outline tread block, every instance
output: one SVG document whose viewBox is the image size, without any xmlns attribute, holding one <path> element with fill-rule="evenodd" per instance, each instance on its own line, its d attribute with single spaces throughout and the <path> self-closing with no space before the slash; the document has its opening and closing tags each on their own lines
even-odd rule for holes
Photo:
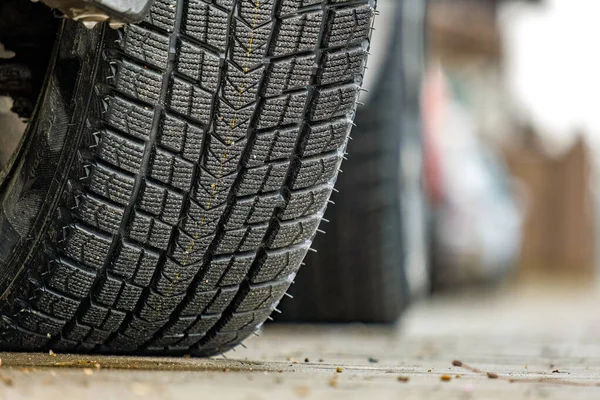
<svg viewBox="0 0 600 400">
<path fill-rule="evenodd" d="M 165 321 L 148 321 L 134 314 L 131 320 L 125 329 L 122 336 L 118 335 L 115 339 L 115 342 L 110 345 L 118 345 L 115 347 L 119 348 L 123 347 L 126 348 L 132 345 L 134 350 L 137 346 L 155 334 L 165 323 Z"/>
<path fill-rule="evenodd" d="M 207 44 L 218 49 L 219 51 L 224 52 L 227 38 L 227 25 L 228 15 L 219 9 L 200 0 L 189 0 L 186 5 L 183 28 L 183 32 L 193 38 L 199 41 Z"/>
<path fill-rule="evenodd" d="M 292 189 L 299 189 L 331 182 L 336 177 L 339 164 L 341 163 L 342 157 L 340 153 L 335 153 L 326 156 L 312 159 L 303 159 L 295 180 L 292 186 Z"/>
<path fill-rule="evenodd" d="M 267 45 L 272 29 L 272 22 L 259 27 L 256 20 L 252 21 L 249 26 L 235 18 L 233 21 L 234 32 L 232 43 L 232 50 L 231 59 L 239 65 L 242 69 L 246 71 L 258 65 L 263 63 L 263 56 L 265 56 L 268 50 Z"/>
<path fill-rule="evenodd" d="M 153 251 L 127 242 L 123 242 L 118 249 L 117 254 L 112 264 L 108 269 L 113 273 L 123 277 L 140 286 L 147 286 L 150 282 L 159 261 L 159 254 Z"/>
<path fill-rule="evenodd" d="M 181 315 L 190 315 L 195 316 L 203 313 L 206 307 L 211 303 L 213 299 L 217 297 L 219 293 L 217 290 L 213 291 L 203 291 L 199 288 L 196 288 L 195 292 L 194 292 L 189 300 L 181 312 Z"/>
<path fill-rule="evenodd" d="M 324 56 L 323 66 L 318 78 L 318 82 L 323 85 L 348 80 L 359 80 L 362 76 L 366 62 L 368 52 L 361 47 L 351 49 L 346 49 L 339 51 L 327 52 Z"/>
<path fill-rule="evenodd" d="M 311 121 L 321 121 L 343 116 L 351 116 L 354 111 L 356 101 L 360 87 L 356 84 L 348 84 L 346 85 L 320 90 L 316 96 L 311 106 Z"/>
<path fill-rule="evenodd" d="M 209 171 L 213 176 L 219 177 L 230 174 L 236 171 L 246 144 L 246 140 L 244 139 L 234 143 L 233 142 L 221 143 L 216 137 L 212 137 L 208 146 L 208 150 L 206 154 L 205 163 L 205 169 Z"/>
<path fill-rule="evenodd" d="M 281 14 L 286 15 L 284 14 L 295 13 L 301 8 L 315 4 L 319 3 L 323 0 L 283 0 L 282 5 Z"/>
<path fill-rule="evenodd" d="M 170 87 L 167 104 L 170 109 L 183 115 L 194 119 L 206 125 L 210 118 L 210 114 L 212 103 L 213 94 L 193 84 L 176 77 L 172 79 L 172 83 Z"/>
<path fill-rule="evenodd" d="M 259 129 L 263 129 L 276 128 L 283 125 L 297 124 L 301 121 L 301 117 L 303 114 L 307 96 L 307 91 L 284 95 L 279 97 L 265 99 L 257 127 Z"/>
<path fill-rule="evenodd" d="M 230 64 L 225 74 L 225 81 L 223 91 L 223 99 L 229 102 L 235 109 L 239 109 L 256 101 L 258 88 L 264 69 L 263 67 L 247 72 L 242 72 Z"/>
<path fill-rule="evenodd" d="M 186 40 L 181 40 L 179 47 L 179 53 L 175 67 L 176 71 L 195 81 L 203 89 L 210 92 L 216 92 L 219 75 L 220 61 L 219 56 L 210 52 L 209 51 Z"/>
<path fill-rule="evenodd" d="M 164 336 L 170 336 L 179 335 L 184 333 L 197 321 L 197 317 L 194 316 L 190 317 L 182 317 L 178 318 L 175 322 L 169 324 L 164 331 Z"/>
<path fill-rule="evenodd" d="M 224 259 L 213 260 L 209 263 L 208 267 L 199 283 L 198 289 L 205 291 L 211 291 L 218 287 L 229 286 L 238 286 L 244 279 L 254 259 L 254 256 L 234 256 Z"/>
<path fill-rule="evenodd" d="M 88 348 L 92 348 L 99 344 L 103 344 L 110 336 L 112 332 L 94 328 L 92 330 L 86 339 L 85 343 L 81 343 Z"/>
<path fill-rule="evenodd" d="M 145 320 L 152 322 L 155 321 L 163 321 L 169 318 L 171 313 L 181 302 L 185 296 L 183 295 L 164 296 L 151 290 L 144 303 L 138 315 Z"/>
<path fill-rule="evenodd" d="M 311 55 L 280 60 L 272 62 L 270 71 L 266 78 L 266 96 L 271 97 L 280 95 L 288 90 L 304 88 L 310 83 L 310 79 L 312 75 L 315 61 L 315 57 L 312 53 Z"/>
<path fill-rule="evenodd" d="M 182 339 L 177 343 L 177 347 L 180 348 L 184 347 L 188 348 L 194 345 L 199 341 L 202 339 L 203 335 L 191 334 L 189 335 L 184 335 Z"/>
<path fill-rule="evenodd" d="M 351 128 L 351 120 L 341 119 L 329 123 L 310 125 L 306 139 L 305 146 L 302 155 L 304 157 L 321 153 L 323 153 L 342 148 L 345 143 Z"/>
<path fill-rule="evenodd" d="M 156 248 L 165 250 L 168 246 L 171 233 L 173 229 L 172 226 L 168 225 L 153 217 L 140 211 L 135 211 L 129 229 L 129 237 L 142 244 L 150 245 Z"/>
<path fill-rule="evenodd" d="M 231 317 L 221 328 L 220 332 L 234 332 L 242 330 L 255 330 L 262 325 L 272 312 L 272 309 L 268 309 L 239 313 L 234 313 Z"/>
<path fill-rule="evenodd" d="M 250 289 L 243 299 L 237 307 L 235 312 L 242 312 L 256 310 L 260 308 L 271 308 L 276 305 L 287 290 L 291 283 L 291 280 L 286 280 L 269 284 L 255 286 L 251 286 Z"/>
<path fill-rule="evenodd" d="M 111 245 L 111 238 L 91 231 L 87 228 L 79 224 L 74 224 L 70 230 L 63 253 L 81 264 L 99 269 L 103 266 L 105 261 L 108 256 L 109 249 Z"/>
<path fill-rule="evenodd" d="M 109 276 L 107 277 L 102 277 L 97 291 L 94 296 L 97 302 L 106 306 L 114 307 L 120 295 L 123 285 L 123 281 L 117 279 Z M 98 326 L 98 322 L 83 321 L 91 325 Z"/>
<path fill-rule="evenodd" d="M 49 317 L 40 313 L 33 309 L 27 309 L 22 312 L 18 321 L 19 326 L 26 330 L 33 332 L 38 332 L 43 335 L 47 335 L 46 343 L 52 336 L 59 334 L 65 325 L 65 321 L 59 321 L 58 319 Z"/>
<path fill-rule="evenodd" d="M 190 122 L 184 120 L 173 115 L 167 114 L 162 118 L 162 127 L 159 134 L 158 143 L 164 147 L 169 149 L 183 158 L 191 162 L 198 162 L 201 155 L 204 131 L 201 127 Z"/>
<path fill-rule="evenodd" d="M 101 164 L 95 164 L 90 170 L 90 176 L 88 180 L 88 190 L 104 197 L 116 203 L 123 205 L 128 205 L 132 193 L 135 180 L 133 177 L 126 175 L 119 171 L 113 170 L 108 167 Z"/>
<path fill-rule="evenodd" d="M 239 252 L 255 251 L 262 242 L 267 230 L 268 225 L 255 226 L 249 226 L 241 229 L 226 231 L 220 241 L 215 252 L 217 255 L 234 253 Z"/>
<path fill-rule="evenodd" d="M 171 260 L 167 259 L 167 260 L 155 285 L 155 290 L 160 294 L 166 296 L 171 296 L 185 293 L 189 285 L 196 274 L 200 266 L 196 264 L 188 265 L 182 265 Z"/>
<path fill-rule="evenodd" d="M 193 295 L 191 299 L 182 312 L 182 315 L 214 314 L 218 314 L 224 311 L 234 297 L 237 292 L 237 288 L 223 288 L 218 290 L 218 291 L 204 292 L 197 288 L 197 290 Z"/>
<path fill-rule="evenodd" d="M 320 10 L 313 12 L 307 13 L 283 19 L 281 23 L 275 44 L 273 54 L 277 56 L 292 54 L 302 51 L 312 50 L 317 48 L 319 43 L 319 35 L 323 18 L 323 12 Z"/>
<path fill-rule="evenodd" d="M 115 85 L 125 94 L 133 98 L 153 105 L 158 103 L 160 96 L 162 76 L 161 74 L 130 61 L 121 60 L 116 62 L 116 66 L 117 72 L 115 76 Z"/>
<path fill-rule="evenodd" d="M 240 2 L 239 9 L 239 16 L 244 19 L 248 25 L 253 27 L 260 26 L 272 20 L 272 11 L 274 0 L 244 0 Z"/>
<path fill-rule="evenodd" d="M 251 283 L 262 283 L 289 276 L 297 271 L 300 267 L 302 261 L 307 253 L 309 246 L 308 244 L 302 246 L 285 249 L 267 251 L 266 256 L 262 261 L 256 271 L 251 278 Z"/>
<path fill-rule="evenodd" d="M 80 298 L 87 297 L 97 275 L 84 269 L 66 260 L 58 259 L 52 263 L 54 267 L 52 276 L 50 278 L 48 284 L 50 287 L 65 293 L 69 293 Z"/>
<path fill-rule="evenodd" d="M 129 101 L 118 95 L 113 95 L 109 97 L 108 105 L 108 109 L 106 113 L 105 119 L 108 125 L 143 140 L 147 140 L 152 127 L 154 111 L 151 107 L 139 105 Z"/>
<path fill-rule="evenodd" d="M 284 182 L 289 166 L 289 162 L 282 162 L 284 163 L 269 164 L 262 167 L 252 168 L 245 171 L 237 192 L 238 195 L 247 195 L 273 191 L 281 188 Z"/>
<path fill-rule="evenodd" d="M 122 310 L 127 311 L 132 311 L 135 309 L 137 302 L 141 296 L 143 291 L 141 288 L 134 285 L 127 283 L 123 283 L 122 291 L 120 295 L 117 303 L 115 307 Z"/>
<path fill-rule="evenodd" d="M 249 158 L 247 162 L 247 166 L 259 166 L 272 161 L 288 159 L 294 150 L 298 138 L 299 132 L 297 127 L 282 129 L 258 134 L 250 152 Z"/>
<path fill-rule="evenodd" d="M 133 338 L 122 333 L 117 333 L 110 341 L 108 345 L 104 345 L 100 347 L 100 351 L 107 352 L 115 352 L 116 349 L 118 349 L 122 352 L 134 352 L 144 340 L 142 339 Z M 133 328 L 130 328 L 129 334 L 138 334 L 142 335 L 142 333 L 138 333 L 138 331 Z M 150 329 L 147 330 L 150 331 Z"/>
<path fill-rule="evenodd" d="M 110 130 L 105 130 L 102 134 L 101 140 L 97 151 L 98 157 L 106 162 L 131 173 L 136 173 L 140 172 L 145 145 L 124 137 Z"/>
<path fill-rule="evenodd" d="M 225 205 L 211 208 L 207 210 L 193 201 L 191 201 L 187 216 L 184 220 L 182 226 L 187 234 L 193 237 L 203 237 L 213 233 L 216 231 L 218 223 L 222 217 Z"/>
<path fill-rule="evenodd" d="M 156 350 L 161 351 L 167 347 L 171 347 L 175 345 L 187 335 L 181 334 L 177 334 L 175 335 L 165 335 L 153 341 L 149 344 L 148 349 Z"/>
<path fill-rule="evenodd" d="M 218 314 L 216 315 L 202 315 L 188 328 L 187 332 L 191 334 L 204 334 L 215 325 L 222 315 Z"/>
<path fill-rule="evenodd" d="M 237 0 L 214 0 L 215 4 L 216 4 L 228 10 L 230 10 L 233 8 L 234 2 Z"/>
<path fill-rule="evenodd" d="M 278 229 L 273 238 L 269 247 L 272 248 L 281 248 L 307 241 L 311 239 L 320 223 L 321 217 L 320 215 L 315 215 L 298 220 L 285 222 L 281 222 Z"/>
<path fill-rule="evenodd" d="M 232 142 L 236 142 L 246 137 L 249 125 L 249 123 L 254 111 L 254 107 L 248 107 L 237 109 L 237 110 L 229 105 L 224 101 L 217 98 L 216 115 L 213 133 L 218 136 L 223 143 Z"/>
<path fill-rule="evenodd" d="M 7 350 L 13 350 L 21 348 L 25 348 L 30 349 L 34 351 L 43 351 L 47 346 L 49 342 L 49 338 L 34 334 L 33 332 L 27 332 L 19 331 L 18 333 L 14 331 L 13 326 L 11 326 L 7 329 L 10 329 L 10 336 L 3 338 L 3 348 Z"/>
<path fill-rule="evenodd" d="M 181 334 L 178 334 L 170 336 L 165 335 L 158 339 L 153 341 L 151 344 L 152 347 L 162 347 L 173 346 L 175 345 L 184 338 L 185 338 L 185 335 Z"/>
<path fill-rule="evenodd" d="M 229 305 L 234 298 L 237 292 L 238 288 L 221 288 L 218 293 L 213 299 L 210 305 L 206 308 L 205 313 L 208 314 L 215 314 L 222 313 Z"/>
<path fill-rule="evenodd" d="M 142 192 L 139 204 L 139 208 L 167 223 L 174 226 L 179 221 L 184 199 L 182 195 L 172 191 L 153 182 L 146 182 Z"/>
<path fill-rule="evenodd" d="M 77 321 L 73 321 L 75 322 L 67 328 L 63 334 L 65 338 L 75 341 L 83 341 L 88 336 L 92 329 L 92 328 L 81 323 Z"/>
<path fill-rule="evenodd" d="M 213 235 L 202 237 L 191 236 L 185 232 L 179 229 L 175 244 L 175 248 L 172 254 L 172 259 L 184 266 L 202 261 L 210 244 L 213 242 Z"/>
<path fill-rule="evenodd" d="M 105 232 L 113 234 L 117 233 L 124 213 L 124 209 L 120 207 L 111 204 L 99 198 L 97 198 L 92 195 L 85 195 L 80 198 L 79 206 L 76 209 L 74 215 L 80 220 L 88 224 Z"/>
<path fill-rule="evenodd" d="M 297 191 L 291 192 L 290 198 L 281 218 L 284 220 L 289 220 L 317 213 L 324 210 L 331 194 L 332 188 L 328 186 L 323 186 L 315 188 L 311 188 L 307 190 Z"/>
<path fill-rule="evenodd" d="M 142 288 L 128 283 L 110 276 L 106 277 L 103 277 L 98 290 L 95 296 L 95 299 L 98 303 L 121 310 L 130 311 L 134 310 L 143 290 Z"/>
<path fill-rule="evenodd" d="M 216 208 L 226 201 L 230 189 L 236 178 L 237 174 L 232 174 L 221 177 L 215 177 L 206 170 L 202 168 L 200 171 L 200 176 L 196 185 L 195 200 L 205 209 Z"/>
<path fill-rule="evenodd" d="M 155 0 L 152 4 L 149 13 L 146 18 L 146 21 L 155 26 L 168 32 L 171 32 L 175 23 L 175 16 L 176 10 L 177 0 Z"/>
<path fill-rule="evenodd" d="M 91 305 L 80 319 L 81 322 L 90 326 L 94 327 L 94 332 L 98 329 L 105 331 L 109 334 L 118 329 L 125 318 L 126 314 L 112 309 L 102 307 L 92 303 Z M 95 340 L 91 337 L 87 337 L 85 342 L 94 343 L 102 343 L 106 340 L 108 335 L 105 338 L 103 334 Z"/>
<path fill-rule="evenodd" d="M 372 22 L 373 12 L 373 8 L 369 5 L 362 5 L 357 7 L 338 9 L 333 10 L 333 16 L 331 26 L 325 39 L 325 41 L 329 47 L 336 46 L 347 46 L 360 43 L 368 37 Z"/>
<path fill-rule="evenodd" d="M 167 63 L 168 58 L 169 36 L 154 32 L 137 25 L 130 24 L 125 27 L 126 34 L 121 42 L 121 46 L 124 52 L 149 64 L 161 68 L 165 68 Z"/>
<path fill-rule="evenodd" d="M 155 179 L 176 188 L 187 191 L 191 187 L 193 171 L 193 163 L 187 161 L 182 158 L 162 149 L 157 149 L 150 166 L 150 176 Z"/>
<path fill-rule="evenodd" d="M 229 229 L 240 227 L 244 225 L 254 224 L 268 222 L 271 218 L 276 207 L 284 205 L 284 199 L 280 193 L 253 197 L 241 200 L 236 200 L 233 206 L 228 220 L 225 225 Z"/>
<path fill-rule="evenodd" d="M 43 312 L 61 319 L 67 320 L 73 317 L 77 311 L 80 302 L 60 294 L 48 291 L 49 290 L 42 290 L 40 295 L 38 298 L 34 307 Z"/>
</svg>

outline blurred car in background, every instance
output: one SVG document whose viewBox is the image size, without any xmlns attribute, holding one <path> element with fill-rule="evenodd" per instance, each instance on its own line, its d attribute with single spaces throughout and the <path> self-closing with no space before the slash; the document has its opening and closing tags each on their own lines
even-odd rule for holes
<svg viewBox="0 0 600 400">
<path fill-rule="evenodd" d="M 524 201 L 518 202 L 518 186 L 512 179 L 504 162 L 498 153 L 477 134 L 477 127 L 467 107 L 460 102 L 455 91 L 451 89 L 446 75 L 440 66 L 432 64 L 425 80 L 423 95 L 423 112 L 425 124 L 425 187 L 430 201 L 431 275 L 432 290 L 445 289 L 458 285 L 493 282 L 503 278 L 517 261 L 521 240 L 521 233 L 524 210 Z"/>
</svg>

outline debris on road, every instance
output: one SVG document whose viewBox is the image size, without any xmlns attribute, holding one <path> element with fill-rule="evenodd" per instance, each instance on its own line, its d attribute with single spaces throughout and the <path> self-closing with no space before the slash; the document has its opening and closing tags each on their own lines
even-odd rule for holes
<svg viewBox="0 0 600 400">
<path fill-rule="evenodd" d="M 501 376 L 494 372 L 484 371 L 466 364 L 455 359 L 452 363 L 453 366 L 461 367 L 471 372 L 484 375 L 491 379 L 498 379 L 506 381 L 510 383 L 543 383 L 569 386 L 588 387 L 600 387 L 600 382 L 592 382 L 568 380 L 557 378 L 542 377 L 534 378 L 513 378 L 505 376 Z"/>
<path fill-rule="evenodd" d="M 337 374 L 336 374 L 332 376 L 332 377 L 329 381 L 329 386 L 332 387 L 338 387 L 339 383 L 339 379 Z"/>
</svg>

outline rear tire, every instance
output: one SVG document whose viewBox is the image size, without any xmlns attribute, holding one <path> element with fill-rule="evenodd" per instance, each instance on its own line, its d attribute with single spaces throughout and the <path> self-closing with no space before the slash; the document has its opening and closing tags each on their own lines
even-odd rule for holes
<svg viewBox="0 0 600 400">
<path fill-rule="evenodd" d="M 236 0 L 156 0 L 146 21 L 115 32 L 103 25 L 91 30 L 68 20 L 61 28 L 45 86 L 20 151 L 2 187 L 0 217 L 0 289 L 2 293 L 1 350 L 26 350 L 139 354 L 179 354 L 210 355 L 229 350 L 260 327 L 278 303 L 292 281 L 320 223 L 345 150 L 367 54 L 374 1 Z"/>
<path fill-rule="evenodd" d="M 424 27 L 426 2 L 422 0 L 389 0 L 389 4 L 381 0 L 380 5 L 394 6 L 393 30 L 387 48 L 375 50 L 387 55 L 381 66 L 369 66 L 369 74 L 375 74 L 377 80 L 369 95 L 365 105 L 358 108 L 356 122 L 348 148 L 350 154 L 336 185 L 341 194 L 331 197 L 336 204 L 326 214 L 331 223 L 322 225 L 327 235 L 319 236 L 313 245 L 318 252 L 309 254 L 306 259 L 307 266 L 290 291 L 295 299 L 283 301 L 284 314 L 277 320 L 294 321 L 391 323 L 395 321 L 412 298 L 425 292 L 428 285 L 424 198 L 421 185 L 422 153 L 419 94 L 424 55 Z"/>
</svg>

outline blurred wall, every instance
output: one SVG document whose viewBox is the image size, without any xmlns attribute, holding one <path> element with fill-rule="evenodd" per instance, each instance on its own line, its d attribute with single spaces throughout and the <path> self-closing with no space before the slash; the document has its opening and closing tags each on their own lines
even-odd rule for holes
<svg viewBox="0 0 600 400">
<path fill-rule="evenodd" d="M 539 138 L 533 137 L 519 146 L 509 146 L 504 150 L 512 174 L 517 178 L 524 189 L 524 196 L 526 212 L 521 253 L 518 269 L 522 275 L 552 275 L 585 278 L 594 276 L 594 222 L 590 188 L 590 155 L 587 145 L 581 137 L 567 150 L 558 155 L 550 155 L 539 143 Z"/>
<path fill-rule="evenodd" d="M 592 193 L 600 193 L 598 182 L 600 167 L 600 115 L 596 109 L 598 102 L 595 98 L 600 91 L 600 52 L 595 49 L 595 32 L 600 29 L 597 19 L 600 1 L 580 0 L 509 1 L 505 2 L 462 0 L 432 0 L 429 19 L 430 60 L 441 64 L 450 77 L 456 81 L 461 102 L 475 121 L 479 138 L 502 154 L 515 180 L 515 193 L 523 207 L 524 219 L 522 250 L 517 265 L 517 276 L 528 275 L 589 277 L 597 274 L 595 253 L 597 249 L 595 222 L 600 214 Z"/>
</svg>

